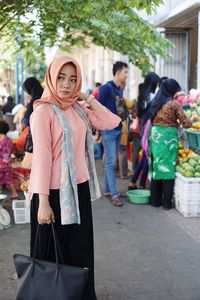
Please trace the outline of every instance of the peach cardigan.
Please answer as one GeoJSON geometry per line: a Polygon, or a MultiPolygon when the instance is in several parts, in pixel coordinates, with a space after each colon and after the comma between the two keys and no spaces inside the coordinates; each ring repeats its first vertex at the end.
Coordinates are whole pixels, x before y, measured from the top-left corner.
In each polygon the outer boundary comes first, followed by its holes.
{"type": "MultiPolygon", "coordinates": [[[[32,114],[30,121],[34,147],[33,154],[33,159],[29,187],[29,193],[36,193],[48,195],[50,189],[60,189],[61,167],[61,148],[63,131],[56,114],[53,110],[50,104],[46,103],[37,107],[32,114]]],[[[70,124],[73,136],[73,144],[75,159],[75,167],[77,180],[77,184],[85,182],[89,179],[89,175],[85,157],[85,149],[86,127],[84,122],[72,106],[68,110],[63,111],[70,124]]],[[[117,127],[121,120],[118,116],[109,111],[99,111],[93,108],[91,111],[84,109],[92,127],[99,130],[109,130],[117,127]]]]}

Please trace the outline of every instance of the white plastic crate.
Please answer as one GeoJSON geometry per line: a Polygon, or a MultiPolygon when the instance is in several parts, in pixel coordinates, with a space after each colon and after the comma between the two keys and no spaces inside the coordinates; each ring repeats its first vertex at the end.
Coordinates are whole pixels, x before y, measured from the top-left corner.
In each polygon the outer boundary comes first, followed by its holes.
{"type": "MultiPolygon", "coordinates": [[[[185,177],[179,173],[176,173],[175,188],[176,190],[182,194],[190,192],[195,193],[200,193],[200,178],[191,178],[185,177]]],[[[191,194],[190,195],[191,197],[191,194]]]]}
{"type": "Polygon", "coordinates": [[[186,190],[181,189],[176,186],[178,185],[175,185],[174,192],[174,194],[180,197],[185,201],[191,202],[196,201],[198,201],[200,204],[200,192],[196,192],[194,189],[194,191],[186,190]]]}
{"type": "Polygon", "coordinates": [[[14,214],[14,220],[16,224],[21,224],[30,223],[30,208],[27,207],[27,201],[25,200],[14,200],[12,203],[12,207],[14,214]]]}
{"type": "Polygon", "coordinates": [[[175,205],[177,210],[185,217],[200,217],[200,201],[197,201],[200,199],[193,199],[193,201],[189,201],[184,199],[180,196],[176,194],[175,195],[175,205]]]}

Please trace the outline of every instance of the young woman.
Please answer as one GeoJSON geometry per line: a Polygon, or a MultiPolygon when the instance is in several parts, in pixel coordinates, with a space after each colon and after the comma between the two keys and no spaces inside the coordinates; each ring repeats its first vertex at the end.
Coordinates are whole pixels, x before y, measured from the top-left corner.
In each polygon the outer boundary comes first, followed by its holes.
{"type": "Polygon", "coordinates": [[[174,187],[175,170],[178,151],[178,137],[177,128],[181,125],[186,128],[191,126],[192,122],[185,117],[183,110],[180,104],[176,99],[176,97],[183,93],[179,84],[173,79],[168,78],[162,82],[159,90],[150,107],[152,126],[149,137],[149,141],[151,156],[151,171],[152,175],[151,186],[151,195],[150,204],[153,206],[163,206],[163,208],[168,210],[172,208],[172,199],[174,187]]]}
{"type": "Polygon", "coordinates": [[[91,126],[97,129],[114,129],[122,120],[103,106],[91,96],[81,93],[81,71],[77,62],[73,59],[66,56],[60,56],[55,58],[48,68],[45,79],[47,85],[41,98],[34,103],[34,111],[31,117],[31,129],[33,140],[33,158],[29,189],[33,196],[31,203],[31,256],[33,252],[36,230],[38,223],[43,225],[40,231],[38,258],[55,261],[51,228],[48,224],[54,222],[64,258],[66,264],[89,268],[89,278],[81,300],[96,300],[94,282],[93,227],[92,223],[91,198],[100,198],[100,193],[95,168],[93,143],[91,126]],[[90,104],[91,110],[85,110],[76,100],[85,100],[90,104]]]}
{"type": "Polygon", "coordinates": [[[30,100],[27,105],[27,110],[22,120],[22,122],[25,127],[28,126],[29,126],[29,122],[30,116],[31,115],[33,111],[33,107],[34,101],[41,98],[43,92],[43,88],[37,78],[33,77],[29,77],[24,81],[22,86],[27,95],[27,96],[30,100]]]}

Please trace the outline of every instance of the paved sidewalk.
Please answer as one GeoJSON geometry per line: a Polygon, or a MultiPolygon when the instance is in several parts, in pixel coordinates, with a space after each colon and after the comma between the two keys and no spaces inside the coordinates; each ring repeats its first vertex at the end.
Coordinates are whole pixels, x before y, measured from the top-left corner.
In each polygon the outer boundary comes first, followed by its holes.
{"type": "MultiPolygon", "coordinates": [[[[185,218],[179,214],[176,210],[169,211],[165,211],[160,208],[153,208],[147,205],[142,206],[129,204],[126,199],[123,208],[112,207],[109,198],[103,198],[93,203],[93,211],[95,238],[96,292],[97,290],[98,300],[200,300],[200,219],[196,218],[185,218]]],[[[14,269],[12,261],[12,255],[17,252],[27,254],[29,247],[29,225],[15,225],[11,228],[0,232],[0,300],[11,300],[15,299],[16,280],[14,278],[14,269]]],[[[127,180],[118,180],[120,191],[125,191],[128,183],[127,180]]],[[[99,180],[102,185],[102,166],[100,161],[97,161],[99,180]]]]}

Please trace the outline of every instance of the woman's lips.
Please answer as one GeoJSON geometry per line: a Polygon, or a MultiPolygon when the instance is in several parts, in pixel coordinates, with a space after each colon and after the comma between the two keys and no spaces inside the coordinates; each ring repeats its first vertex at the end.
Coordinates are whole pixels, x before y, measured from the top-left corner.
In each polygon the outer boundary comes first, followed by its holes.
{"type": "Polygon", "coordinates": [[[67,91],[62,91],[60,92],[64,95],[67,95],[71,92],[67,91]]]}

